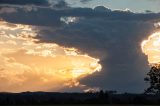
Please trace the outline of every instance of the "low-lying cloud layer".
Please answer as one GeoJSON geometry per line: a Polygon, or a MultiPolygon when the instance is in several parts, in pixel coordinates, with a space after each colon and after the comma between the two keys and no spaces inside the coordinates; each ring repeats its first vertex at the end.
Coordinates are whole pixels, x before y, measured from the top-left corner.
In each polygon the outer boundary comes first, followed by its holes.
{"type": "Polygon", "coordinates": [[[103,89],[112,89],[120,91],[137,92],[143,92],[143,91],[147,85],[144,83],[143,79],[149,68],[146,56],[142,53],[141,48],[141,42],[157,29],[155,28],[154,23],[159,21],[160,17],[160,13],[134,13],[130,11],[116,10],[111,10],[102,6],[99,6],[94,9],[88,8],[73,8],[69,7],[56,9],[52,7],[43,8],[45,7],[36,7],[36,11],[34,10],[29,11],[25,12],[25,9],[15,8],[17,12],[4,13],[4,12],[0,14],[1,18],[9,22],[25,24],[37,26],[33,29],[38,31],[38,35],[33,37],[39,40],[33,42],[40,43],[55,43],[62,46],[68,47],[72,47],[76,48],[84,53],[86,53],[93,57],[100,58],[100,62],[103,68],[101,72],[93,74],[85,78],[81,79],[81,83],[93,87],[99,87],[103,89]]]}

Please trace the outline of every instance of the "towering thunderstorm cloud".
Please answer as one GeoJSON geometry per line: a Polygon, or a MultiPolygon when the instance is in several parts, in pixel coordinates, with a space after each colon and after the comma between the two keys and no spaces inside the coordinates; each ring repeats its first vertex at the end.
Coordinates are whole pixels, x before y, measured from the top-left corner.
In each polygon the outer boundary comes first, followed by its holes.
{"type": "MultiPolygon", "coordinates": [[[[96,0],[0,0],[0,19],[3,19],[0,25],[1,31],[0,42],[0,84],[0,91],[20,91],[29,90],[33,91],[38,90],[56,91],[57,90],[65,92],[70,91],[83,91],[82,87],[86,91],[95,88],[106,90],[116,90],[120,92],[126,92],[139,93],[143,92],[147,85],[143,79],[150,68],[147,61],[148,51],[144,50],[144,52],[147,56],[142,53],[141,42],[159,28],[160,13],[155,13],[150,11],[141,13],[140,10],[136,13],[137,8],[132,13],[132,8],[124,10],[120,9],[116,10],[105,7],[107,5],[102,6],[103,1],[99,4],[96,3],[93,8],[91,4],[96,2],[96,0]],[[84,6],[77,7],[78,3],[79,4],[84,6]],[[100,71],[102,65],[102,71],[100,71]],[[87,84],[87,87],[83,86],[87,84]]],[[[144,49],[151,46],[144,45],[144,49]]]]}

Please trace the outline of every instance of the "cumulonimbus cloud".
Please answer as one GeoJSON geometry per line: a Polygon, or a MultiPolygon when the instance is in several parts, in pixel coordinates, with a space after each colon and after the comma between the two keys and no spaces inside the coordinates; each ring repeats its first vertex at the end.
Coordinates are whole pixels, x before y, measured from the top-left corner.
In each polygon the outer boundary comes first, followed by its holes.
{"type": "MultiPolygon", "coordinates": [[[[160,13],[134,13],[130,11],[116,10],[112,10],[101,6],[94,9],[88,8],[65,8],[61,9],[45,8],[40,8],[36,11],[30,11],[26,13],[23,10],[18,9],[18,12],[14,13],[10,13],[10,15],[4,14],[0,15],[3,19],[9,22],[16,23],[27,24],[36,26],[33,30],[38,30],[38,35],[34,38],[39,40],[34,42],[38,43],[55,43],[64,46],[77,48],[77,49],[94,57],[100,58],[100,62],[103,66],[103,70],[99,73],[95,73],[85,78],[81,79],[81,83],[94,87],[98,87],[106,89],[116,89],[120,91],[124,91],[139,92],[143,90],[146,85],[143,80],[144,77],[149,68],[148,66],[147,57],[142,53],[140,45],[142,41],[156,29],[154,23],[158,22],[160,18],[160,13]],[[77,18],[76,22],[71,20],[77,18]],[[14,17],[9,18],[11,14],[14,17]],[[29,17],[21,17],[26,15],[29,17]],[[32,20],[36,18],[38,20],[32,20]]],[[[9,44],[14,42],[8,41],[9,44]]],[[[5,70],[2,67],[1,70],[5,70]]]]}

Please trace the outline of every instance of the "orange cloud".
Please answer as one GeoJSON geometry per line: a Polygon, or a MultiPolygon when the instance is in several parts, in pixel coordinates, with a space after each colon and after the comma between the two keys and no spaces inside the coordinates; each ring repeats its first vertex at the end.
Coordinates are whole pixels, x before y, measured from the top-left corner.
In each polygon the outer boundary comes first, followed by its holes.
{"type": "Polygon", "coordinates": [[[36,36],[36,31],[32,31],[32,26],[8,23],[4,21],[0,21],[0,50],[1,48],[0,55],[0,91],[14,92],[31,91],[47,91],[51,89],[53,90],[57,90],[62,88],[66,86],[77,86],[82,85],[79,83],[79,79],[80,79],[94,73],[94,72],[99,71],[100,71],[102,67],[99,63],[99,59],[94,58],[80,53],[74,48],[66,48],[53,43],[37,43],[33,42],[38,40],[32,38],[36,36]]]}
{"type": "Polygon", "coordinates": [[[159,64],[160,62],[160,32],[156,32],[154,33],[148,37],[148,39],[143,41],[141,45],[143,53],[148,56],[148,62],[151,64],[159,64]]]}

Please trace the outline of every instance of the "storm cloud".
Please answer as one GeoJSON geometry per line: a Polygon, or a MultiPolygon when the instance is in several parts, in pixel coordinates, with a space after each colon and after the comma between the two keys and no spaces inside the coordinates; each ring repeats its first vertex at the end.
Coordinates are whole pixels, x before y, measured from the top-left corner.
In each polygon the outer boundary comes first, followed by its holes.
{"type": "Polygon", "coordinates": [[[160,17],[160,13],[134,13],[130,11],[117,10],[113,10],[100,6],[94,9],[88,8],[73,8],[69,7],[64,9],[42,8],[39,8],[35,11],[26,12],[22,10],[17,8],[17,12],[6,14],[4,13],[0,15],[2,19],[8,21],[8,22],[26,24],[38,26],[34,29],[39,31],[36,38],[40,41],[36,43],[45,42],[56,43],[63,46],[68,47],[73,47],[77,48],[80,52],[86,53],[92,56],[100,59],[103,67],[102,71],[94,74],[81,80],[81,83],[85,84],[91,87],[99,87],[102,89],[111,89],[117,90],[123,92],[143,92],[143,91],[147,85],[143,80],[149,68],[147,61],[147,58],[142,52],[140,47],[141,41],[156,30],[157,30],[154,26],[155,22],[159,21],[160,17]],[[69,22],[66,23],[60,19],[64,18],[69,22]],[[77,20],[71,20],[75,18],[77,20]],[[14,16],[11,18],[10,16],[14,16]]]}
{"type": "Polygon", "coordinates": [[[36,5],[48,5],[48,1],[46,0],[1,0],[0,3],[1,4],[8,4],[21,5],[31,5],[29,4],[36,5]]]}
{"type": "Polygon", "coordinates": [[[85,3],[87,3],[93,0],[80,0],[80,2],[85,3]]]}

